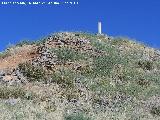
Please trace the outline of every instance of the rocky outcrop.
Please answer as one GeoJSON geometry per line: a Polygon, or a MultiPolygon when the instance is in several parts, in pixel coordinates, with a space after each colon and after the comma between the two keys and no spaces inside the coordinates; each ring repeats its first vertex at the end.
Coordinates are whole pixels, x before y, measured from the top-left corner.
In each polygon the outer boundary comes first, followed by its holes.
{"type": "Polygon", "coordinates": [[[28,81],[27,80],[23,75],[18,69],[17,67],[17,69],[9,70],[0,70],[0,84],[10,86],[15,86],[24,84],[28,81]]]}
{"type": "Polygon", "coordinates": [[[54,52],[49,51],[49,47],[48,49],[47,47],[42,45],[43,46],[38,47],[37,51],[38,57],[32,60],[32,65],[35,67],[40,66],[47,69],[52,70],[55,66],[57,63],[57,57],[54,52]]]}

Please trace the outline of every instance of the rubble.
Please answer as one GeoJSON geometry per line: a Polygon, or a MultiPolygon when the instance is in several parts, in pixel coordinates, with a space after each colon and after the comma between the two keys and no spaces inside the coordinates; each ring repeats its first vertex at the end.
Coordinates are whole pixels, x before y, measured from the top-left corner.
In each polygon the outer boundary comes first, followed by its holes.
{"type": "Polygon", "coordinates": [[[52,52],[48,50],[50,49],[45,46],[41,46],[39,47],[38,47],[37,51],[38,57],[32,60],[32,64],[35,68],[36,67],[40,66],[47,69],[51,69],[54,68],[54,67],[57,62],[57,56],[52,52]]]}
{"type": "Polygon", "coordinates": [[[27,83],[27,78],[24,77],[22,73],[19,72],[18,67],[16,70],[14,69],[11,71],[5,70],[1,70],[0,69],[1,73],[4,73],[2,74],[0,74],[0,84],[5,85],[11,86],[15,86],[27,83]]]}

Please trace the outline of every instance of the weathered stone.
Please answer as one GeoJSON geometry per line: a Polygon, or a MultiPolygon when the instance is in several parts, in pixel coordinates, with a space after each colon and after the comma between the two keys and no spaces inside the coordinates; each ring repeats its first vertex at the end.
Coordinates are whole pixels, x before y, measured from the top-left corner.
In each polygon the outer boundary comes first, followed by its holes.
{"type": "Polygon", "coordinates": [[[0,70],[0,76],[4,76],[5,74],[4,70],[0,70]]]}
{"type": "Polygon", "coordinates": [[[12,105],[13,105],[17,104],[20,100],[20,98],[16,99],[12,98],[5,100],[5,103],[12,105]]]}

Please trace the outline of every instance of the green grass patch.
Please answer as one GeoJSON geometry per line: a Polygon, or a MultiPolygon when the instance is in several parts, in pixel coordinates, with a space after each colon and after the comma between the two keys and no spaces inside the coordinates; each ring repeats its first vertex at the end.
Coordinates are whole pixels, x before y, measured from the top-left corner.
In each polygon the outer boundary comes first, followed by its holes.
{"type": "Polygon", "coordinates": [[[20,63],[18,67],[21,72],[21,74],[22,72],[24,76],[27,77],[30,82],[33,81],[41,81],[45,80],[45,71],[40,67],[35,67],[33,66],[29,63],[22,63],[21,65],[20,63]]]}
{"type": "Polygon", "coordinates": [[[62,85],[66,87],[71,87],[71,89],[74,85],[74,82],[76,75],[70,70],[62,68],[63,69],[59,69],[59,70],[54,72],[52,75],[52,82],[54,83],[58,83],[56,84],[62,85]]]}
{"type": "Polygon", "coordinates": [[[4,58],[10,55],[9,51],[7,49],[6,51],[0,52],[0,58],[4,58]]]}
{"type": "Polygon", "coordinates": [[[11,87],[1,86],[0,89],[0,98],[3,99],[7,99],[11,97],[16,98],[24,98],[26,94],[26,92],[20,87],[13,87],[9,86],[11,87]]]}
{"type": "Polygon", "coordinates": [[[83,114],[79,113],[75,114],[72,114],[65,117],[65,120],[92,120],[88,117],[85,117],[83,114]]]}
{"type": "Polygon", "coordinates": [[[58,58],[62,63],[66,63],[68,61],[76,61],[81,59],[85,59],[85,55],[81,53],[78,51],[72,50],[74,49],[67,48],[63,47],[65,48],[53,49],[51,50],[54,52],[55,52],[58,58]]]}

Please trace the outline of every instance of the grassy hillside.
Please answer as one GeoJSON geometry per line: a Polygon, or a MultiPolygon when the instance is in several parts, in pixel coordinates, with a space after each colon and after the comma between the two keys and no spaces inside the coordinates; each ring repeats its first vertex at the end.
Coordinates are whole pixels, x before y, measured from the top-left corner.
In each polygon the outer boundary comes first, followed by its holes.
{"type": "Polygon", "coordinates": [[[126,38],[114,37],[110,37],[103,35],[97,35],[85,33],[62,32],[51,35],[41,40],[33,42],[24,41],[16,45],[9,48],[0,54],[0,110],[4,112],[0,112],[0,119],[5,120],[86,120],[160,120],[160,51],[137,42],[126,38]]]}

